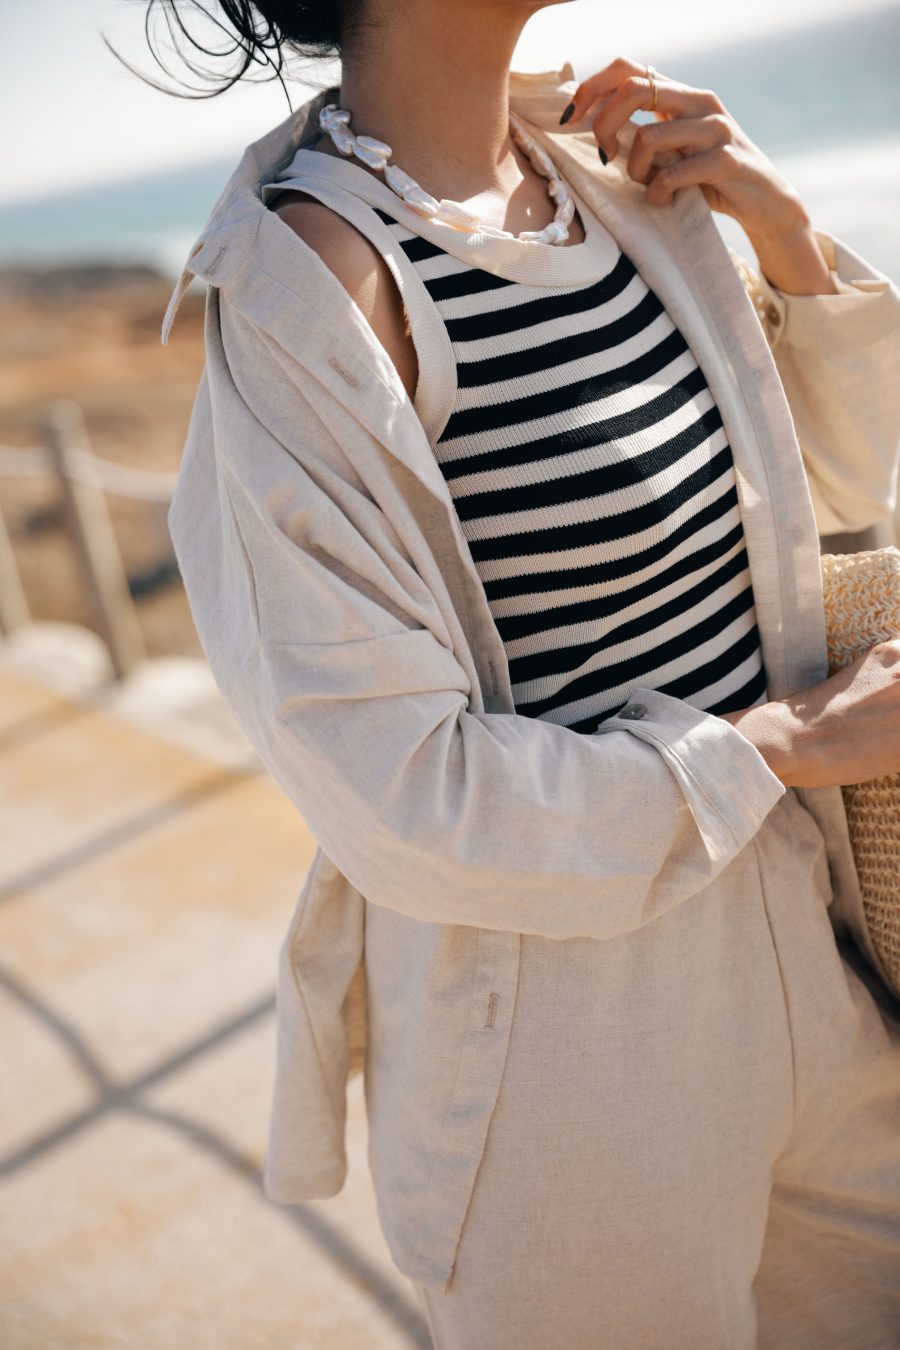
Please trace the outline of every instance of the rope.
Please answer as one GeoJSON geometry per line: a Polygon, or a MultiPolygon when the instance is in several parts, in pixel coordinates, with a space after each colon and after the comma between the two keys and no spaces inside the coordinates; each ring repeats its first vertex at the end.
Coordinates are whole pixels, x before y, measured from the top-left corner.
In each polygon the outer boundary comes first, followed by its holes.
{"type": "MultiPolygon", "coordinates": [[[[86,486],[93,487],[100,486],[107,494],[162,504],[171,501],[178,475],[145,470],[118,464],[101,458],[87,451],[72,448],[66,455],[68,476],[86,486]]],[[[54,472],[54,466],[48,451],[39,447],[16,447],[0,445],[0,476],[15,477],[39,477],[54,472]]]]}

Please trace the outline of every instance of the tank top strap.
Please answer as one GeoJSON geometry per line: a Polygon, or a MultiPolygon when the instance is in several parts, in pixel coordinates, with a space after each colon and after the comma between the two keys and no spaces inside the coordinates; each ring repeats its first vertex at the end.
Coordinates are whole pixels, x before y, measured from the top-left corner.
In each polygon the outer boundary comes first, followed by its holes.
{"type": "Polygon", "coordinates": [[[728,435],[704,376],[680,330],[626,253],[584,213],[585,241],[564,248],[448,228],[396,206],[387,185],[342,160],[306,152],[316,168],[294,164],[262,193],[296,187],[342,214],[379,249],[400,288],[420,366],[415,406],[445,479],[506,652],[516,713],[558,721],[587,735],[620,709],[636,685],[658,689],[719,713],[765,699],[766,679],[728,435]]]}
{"type": "Polygon", "coordinates": [[[397,237],[385,223],[375,206],[357,193],[311,174],[296,173],[261,186],[261,198],[266,205],[275,194],[289,189],[303,191],[341,215],[357,228],[381,253],[395,280],[405,309],[418,363],[418,377],[413,406],[432,444],[450,415],[456,393],[456,362],[445,324],[421,275],[402,247],[397,237]]]}

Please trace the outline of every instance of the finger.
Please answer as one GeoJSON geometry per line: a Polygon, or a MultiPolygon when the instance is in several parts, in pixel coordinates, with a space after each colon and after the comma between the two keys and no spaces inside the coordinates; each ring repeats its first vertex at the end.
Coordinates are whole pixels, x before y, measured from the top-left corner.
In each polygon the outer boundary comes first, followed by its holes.
{"type": "Polygon", "coordinates": [[[647,77],[629,76],[619,87],[602,109],[593,123],[595,137],[610,159],[614,158],[619,148],[616,134],[637,110],[646,110],[669,114],[669,122],[684,117],[699,117],[721,109],[716,96],[712,91],[700,90],[670,81],[655,80],[657,88],[657,109],[652,109],[653,91],[647,77]]]}
{"type": "Polygon", "coordinates": [[[718,186],[731,177],[735,164],[734,151],[732,145],[724,145],[681,158],[678,162],[660,168],[652,177],[647,187],[647,199],[658,204],[670,202],[676,190],[681,187],[703,184],[718,186]]]}
{"type": "Polygon", "coordinates": [[[722,114],[714,113],[704,117],[684,117],[639,125],[632,142],[627,165],[627,173],[636,181],[647,184],[652,168],[678,161],[680,157],[676,152],[696,153],[725,143],[731,139],[731,124],[722,114]]]}
{"type": "Polygon", "coordinates": [[[625,78],[631,75],[646,75],[645,65],[621,57],[615,59],[593,75],[588,77],[578,85],[572,100],[573,112],[567,120],[573,122],[582,120],[597,100],[613,93],[625,78]]]}

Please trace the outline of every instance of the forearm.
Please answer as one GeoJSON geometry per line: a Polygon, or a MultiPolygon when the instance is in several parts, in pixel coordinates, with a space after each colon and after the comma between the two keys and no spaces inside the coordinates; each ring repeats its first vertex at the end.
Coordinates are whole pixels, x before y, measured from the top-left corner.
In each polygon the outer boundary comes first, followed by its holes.
{"type": "Polygon", "coordinates": [[[767,703],[721,715],[749,739],[760,753],[775,776],[787,787],[805,786],[809,772],[809,761],[814,752],[814,733],[809,723],[802,720],[796,703],[797,695],[783,700],[773,700],[767,703]]]}
{"type": "Polygon", "coordinates": [[[773,775],[787,787],[812,788],[862,783],[900,771],[900,637],[877,643],[824,680],[782,699],[724,715],[726,720],[751,742],[773,775]]]}
{"type": "Polygon", "coordinates": [[[799,202],[795,214],[790,221],[777,225],[771,232],[748,235],[759,263],[760,270],[771,285],[786,293],[799,295],[838,294],[831,271],[819,245],[810,218],[799,202]]]}

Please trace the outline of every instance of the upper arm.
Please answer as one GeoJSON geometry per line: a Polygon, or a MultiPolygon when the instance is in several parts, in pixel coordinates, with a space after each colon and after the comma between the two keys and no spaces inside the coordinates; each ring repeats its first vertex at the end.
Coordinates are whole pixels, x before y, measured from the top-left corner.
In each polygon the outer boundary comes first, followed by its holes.
{"type": "Polygon", "coordinates": [[[281,204],[271,208],[309,247],[313,248],[339,280],[362,312],[393,362],[411,399],[415,397],[418,375],[417,359],[402,299],[395,280],[381,253],[370,240],[339,214],[315,199],[297,191],[292,191],[276,198],[281,204]]]}

